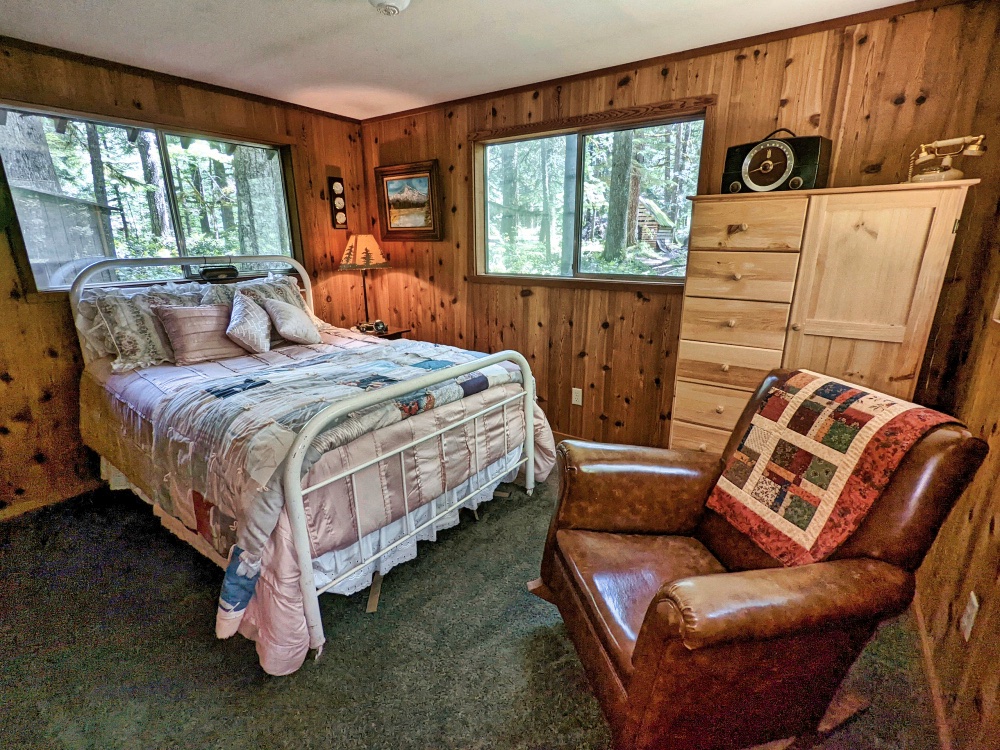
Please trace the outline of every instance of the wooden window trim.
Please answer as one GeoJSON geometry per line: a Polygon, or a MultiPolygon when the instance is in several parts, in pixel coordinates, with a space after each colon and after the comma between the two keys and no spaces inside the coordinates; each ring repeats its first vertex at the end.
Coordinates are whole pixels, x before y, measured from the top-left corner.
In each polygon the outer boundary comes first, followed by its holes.
{"type": "MultiPolygon", "coordinates": [[[[587,289],[664,292],[672,288],[679,290],[683,288],[687,276],[652,278],[621,276],[578,275],[570,276],[506,275],[486,273],[485,212],[485,147],[496,143],[572,133],[583,135],[629,128],[638,128],[666,120],[704,119],[702,151],[714,141],[715,113],[718,97],[713,94],[666,101],[651,105],[643,105],[486,130],[471,131],[468,137],[469,166],[474,188],[470,191],[469,234],[472,239],[469,249],[470,281],[480,284],[583,288],[587,289]]],[[[698,195],[708,192],[707,159],[701,159],[698,179],[698,195]]],[[[574,267],[579,262],[575,254],[574,267]]]]}

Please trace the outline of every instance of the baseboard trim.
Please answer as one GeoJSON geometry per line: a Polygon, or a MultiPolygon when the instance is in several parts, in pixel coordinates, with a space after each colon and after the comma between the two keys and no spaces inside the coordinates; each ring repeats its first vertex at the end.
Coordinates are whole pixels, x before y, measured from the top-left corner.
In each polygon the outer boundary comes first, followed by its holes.
{"type": "Polygon", "coordinates": [[[919,592],[914,597],[912,607],[916,622],[924,664],[924,670],[931,696],[941,750],[954,750],[950,728],[948,722],[942,688],[933,659],[933,651],[930,637],[920,601],[919,592]]]}

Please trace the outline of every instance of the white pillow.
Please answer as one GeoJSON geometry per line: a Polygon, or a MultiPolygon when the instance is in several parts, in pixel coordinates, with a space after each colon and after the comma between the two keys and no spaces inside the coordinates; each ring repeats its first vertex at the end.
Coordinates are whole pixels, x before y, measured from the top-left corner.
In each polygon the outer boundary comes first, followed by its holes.
{"type": "Polygon", "coordinates": [[[305,311],[292,304],[274,299],[266,299],[263,304],[277,331],[286,340],[302,344],[319,344],[322,340],[316,325],[305,311]]]}
{"type": "Polygon", "coordinates": [[[238,291],[234,296],[232,304],[232,311],[226,334],[230,339],[248,351],[255,353],[262,353],[270,350],[270,336],[271,322],[267,312],[249,297],[238,291]]]}

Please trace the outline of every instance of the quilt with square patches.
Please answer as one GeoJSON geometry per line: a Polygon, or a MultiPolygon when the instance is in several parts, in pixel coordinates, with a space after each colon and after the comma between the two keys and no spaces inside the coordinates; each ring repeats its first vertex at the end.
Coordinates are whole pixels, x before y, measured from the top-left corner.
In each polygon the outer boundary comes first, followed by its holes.
{"type": "Polygon", "coordinates": [[[957,420],[945,414],[811,371],[798,370],[771,388],[758,408],[711,495],[707,504],[787,567],[816,562],[828,557],[856,530],[889,481],[906,452],[931,428],[957,420]]]}

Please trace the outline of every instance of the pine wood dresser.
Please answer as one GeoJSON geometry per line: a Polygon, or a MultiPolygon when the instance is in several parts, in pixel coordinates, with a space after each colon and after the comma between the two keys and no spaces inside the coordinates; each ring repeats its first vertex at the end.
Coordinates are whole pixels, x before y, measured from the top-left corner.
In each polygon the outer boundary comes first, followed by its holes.
{"type": "Polygon", "coordinates": [[[778,367],[811,369],[907,399],[912,398],[967,190],[976,180],[758,194],[695,196],[671,423],[670,446],[721,453],[752,390],[769,370],[778,367]]]}

